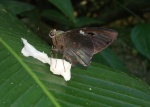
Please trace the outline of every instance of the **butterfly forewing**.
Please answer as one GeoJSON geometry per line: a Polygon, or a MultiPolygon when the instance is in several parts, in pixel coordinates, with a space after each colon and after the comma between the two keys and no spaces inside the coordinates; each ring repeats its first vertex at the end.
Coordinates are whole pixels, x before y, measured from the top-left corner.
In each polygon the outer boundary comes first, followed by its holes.
{"type": "Polygon", "coordinates": [[[102,28],[85,28],[84,27],[83,32],[85,32],[88,34],[85,36],[89,36],[91,38],[94,48],[94,54],[101,51],[112,43],[117,37],[118,33],[115,31],[110,29],[102,28]]]}

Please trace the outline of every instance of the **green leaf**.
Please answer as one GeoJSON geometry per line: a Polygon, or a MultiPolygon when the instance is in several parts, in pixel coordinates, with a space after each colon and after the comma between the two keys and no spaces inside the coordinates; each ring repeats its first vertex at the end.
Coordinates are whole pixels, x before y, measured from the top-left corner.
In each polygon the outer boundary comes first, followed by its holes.
{"type": "Polygon", "coordinates": [[[25,57],[21,54],[21,50],[23,46],[21,40],[21,36],[27,39],[29,43],[36,47],[38,50],[42,51],[42,49],[45,53],[49,53],[49,46],[46,44],[38,37],[34,34],[27,28],[15,17],[10,13],[4,9],[5,8],[0,7],[0,25],[4,25],[0,27],[0,66],[0,105],[3,107],[11,106],[14,107],[30,107],[28,106],[42,107],[40,106],[49,107],[57,106],[68,107],[66,106],[73,107],[81,106],[88,107],[112,106],[131,107],[135,107],[140,106],[149,107],[150,103],[150,89],[148,85],[135,77],[131,77],[121,72],[118,72],[113,69],[103,66],[99,65],[99,67],[91,66],[87,68],[81,68],[77,67],[72,70],[72,76],[71,80],[67,82],[60,76],[53,75],[49,70],[49,66],[31,57],[25,57]]]}
{"type": "Polygon", "coordinates": [[[56,10],[44,10],[41,15],[44,17],[48,18],[48,19],[56,22],[61,24],[66,25],[68,26],[72,24],[72,22],[68,21],[68,19],[62,14],[58,11],[56,10]]]}
{"type": "Polygon", "coordinates": [[[75,18],[73,12],[74,14],[73,9],[73,8],[70,0],[47,0],[50,2],[58,8],[63,14],[67,16],[70,20],[71,21],[74,23],[75,23],[75,18]]]}
{"type": "Polygon", "coordinates": [[[150,24],[143,23],[145,24],[141,24],[136,26],[132,29],[131,36],[132,42],[133,42],[135,46],[138,51],[149,59],[150,59],[150,24]]]}
{"type": "Polygon", "coordinates": [[[108,48],[105,49],[101,52],[97,54],[93,57],[93,61],[98,62],[96,63],[100,63],[113,68],[115,69],[119,69],[118,70],[127,72],[128,70],[125,66],[123,62],[119,59],[115,53],[108,48]]]}
{"type": "Polygon", "coordinates": [[[19,14],[23,12],[32,10],[34,7],[34,6],[29,4],[18,1],[12,0],[0,0],[0,4],[1,4],[6,7],[8,7],[6,8],[14,14],[19,14]]]}
{"type": "Polygon", "coordinates": [[[79,17],[81,18],[77,18],[76,21],[76,26],[79,27],[80,27],[93,24],[102,24],[103,22],[92,18],[84,17],[79,17]]]}

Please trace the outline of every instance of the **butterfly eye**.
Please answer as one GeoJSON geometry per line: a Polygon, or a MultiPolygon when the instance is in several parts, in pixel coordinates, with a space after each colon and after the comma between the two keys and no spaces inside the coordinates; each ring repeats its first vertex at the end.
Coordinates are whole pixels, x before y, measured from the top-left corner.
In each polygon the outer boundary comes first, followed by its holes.
{"type": "Polygon", "coordinates": [[[56,29],[52,29],[49,34],[49,35],[51,38],[55,37],[56,33],[56,29]]]}

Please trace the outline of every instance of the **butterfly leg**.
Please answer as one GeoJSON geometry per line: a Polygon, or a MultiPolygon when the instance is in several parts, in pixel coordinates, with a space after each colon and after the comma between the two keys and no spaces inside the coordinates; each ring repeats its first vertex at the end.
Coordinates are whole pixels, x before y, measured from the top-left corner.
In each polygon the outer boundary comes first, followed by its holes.
{"type": "Polygon", "coordinates": [[[52,46],[52,52],[51,50],[52,56],[53,58],[53,53],[55,55],[54,58],[56,58],[56,62],[55,67],[56,69],[57,63],[57,57],[58,49],[56,49],[56,48],[52,46]]]}
{"type": "Polygon", "coordinates": [[[64,69],[64,73],[66,70],[64,62],[65,58],[63,56],[62,60],[64,69]]]}
{"type": "Polygon", "coordinates": [[[50,66],[52,63],[52,58],[54,58],[53,55],[53,44],[51,49],[52,49],[50,52],[50,66]]]}
{"type": "Polygon", "coordinates": [[[53,51],[52,49],[52,54],[56,55],[52,58],[55,58],[56,60],[55,69],[57,65],[57,54],[54,49],[53,51]]]}
{"type": "Polygon", "coordinates": [[[55,67],[56,69],[57,61],[57,52],[55,55],[56,61],[55,67]]]}

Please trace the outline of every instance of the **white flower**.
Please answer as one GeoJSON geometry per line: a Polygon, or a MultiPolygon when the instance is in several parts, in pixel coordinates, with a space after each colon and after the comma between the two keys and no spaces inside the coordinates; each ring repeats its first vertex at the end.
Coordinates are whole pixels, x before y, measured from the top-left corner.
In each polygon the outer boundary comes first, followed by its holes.
{"type": "Polygon", "coordinates": [[[70,63],[66,61],[61,59],[56,59],[52,58],[50,59],[51,61],[51,65],[50,70],[51,70],[53,74],[60,75],[62,75],[66,81],[70,80],[71,76],[70,72],[71,66],[71,64],[70,63]]]}
{"type": "Polygon", "coordinates": [[[23,42],[24,46],[22,50],[21,51],[22,54],[27,57],[30,56],[31,56],[39,60],[44,63],[48,63],[50,66],[50,70],[51,70],[53,74],[60,75],[62,75],[66,81],[69,81],[71,77],[70,68],[71,70],[71,64],[68,62],[62,59],[51,58],[47,56],[48,55],[43,52],[41,52],[37,50],[31,45],[28,43],[26,39],[22,38],[21,38],[23,42]]]}

